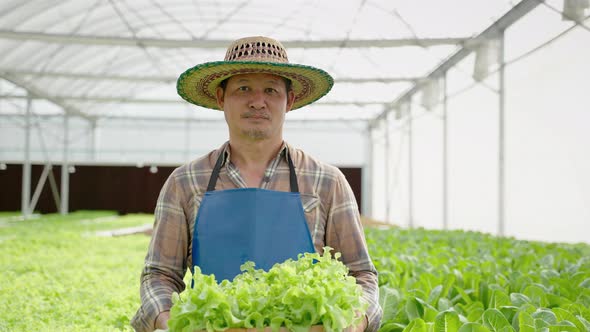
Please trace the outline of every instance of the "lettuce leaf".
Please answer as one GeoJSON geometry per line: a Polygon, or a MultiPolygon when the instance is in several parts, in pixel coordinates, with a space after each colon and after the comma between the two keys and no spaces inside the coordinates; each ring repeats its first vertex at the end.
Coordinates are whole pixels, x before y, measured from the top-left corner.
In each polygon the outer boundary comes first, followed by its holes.
{"type": "Polygon", "coordinates": [[[230,328],[257,328],[270,327],[274,331],[278,331],[283,326],[292,331],[308,331],[312,325],[323,325],[326,332],[341,331],[347,327],[358,323],[368,306],[362,295],[362,290],[353,277],[348,275],[348,269],[339,259],[341,254],[337,253],[332,256],[330,247],[325,247],[323,255],[316,253],[300,254],[297,260],[290,259],[282,263],[276,264],[268,271],[256,269],[253,262],[248,262],[241,267],[242,272],[231,281],[225,280],[219,285],[213,275],[204,275],[199,268],[195,267],[193,277],[193,288],[189,287],[179,294],[173,294],[173,305],[170,312],[169,331],[194,331],[198,330],[221,331],[230,328]]]}

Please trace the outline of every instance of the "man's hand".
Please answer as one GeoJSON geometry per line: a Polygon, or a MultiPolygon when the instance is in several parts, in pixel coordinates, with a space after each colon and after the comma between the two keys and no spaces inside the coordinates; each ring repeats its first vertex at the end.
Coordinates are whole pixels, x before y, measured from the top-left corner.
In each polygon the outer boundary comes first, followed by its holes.
{"type": "Polygon", "coordinates": [[[170,312],[168,311],[163,311],[157,316],[155,328],[164,330],[168,329],[167,321],[169,320],[170,316],[170,312]]]}
{"type": "Polygon", "coordinates": [[[345,329],[344,332],[364,332],[368,325],[368,319],[366,315],[363,315],[362,319],[361,320],[356,326],[352,326],[345,329]]]}

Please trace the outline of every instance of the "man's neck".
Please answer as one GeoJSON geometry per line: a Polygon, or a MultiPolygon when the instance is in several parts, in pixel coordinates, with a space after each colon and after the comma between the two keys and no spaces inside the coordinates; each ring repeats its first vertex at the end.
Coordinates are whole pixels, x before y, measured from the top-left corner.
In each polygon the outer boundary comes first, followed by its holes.
{"type": "Polygon", "coordinates": [[[245,141],[231,140],[231,138],[229,143],[230,149],[230,159],[235,166],[240,170],[240,173],[250,188],[251,187],[259,187],[265,172],[269,164],[277,155],[283,143],[283,140],[277,141],[264,140],[256,141],[245,141]]]}

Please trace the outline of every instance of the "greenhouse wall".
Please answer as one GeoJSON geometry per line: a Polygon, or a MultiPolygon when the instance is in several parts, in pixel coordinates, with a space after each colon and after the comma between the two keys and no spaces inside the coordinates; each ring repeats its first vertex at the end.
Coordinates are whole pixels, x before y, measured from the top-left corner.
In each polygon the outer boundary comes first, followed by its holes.
{"type": "MultiPolygon", "coordinates": [[[[228,140],[227,129],[223,120],[216,121],[180,120],[170,121],[142,119],[132,120],[107,119],[99,121],[94,130],[89,121],[71,116],[68,125],[68,161],[75,164],[96,164],[133,165],[139,164],[172,165],[179,165],[216,149],[228,140]]],[[[363,121],[359,120],[355,125],[335,122],[327,125],[301,124],[285,124],[284,135],[286,141],[325,162],[341,167],[361,167],[364,163],[364,133],[362,129],[363,121]]],[[[63,116],[32,116],[30,136],[30,159],[35,162],[42,163],[48,160],[54,163],[62,163],[64,148],[63,116]]],[[[0,116],[0,162],[22,162],[25,158],[25,133],[24,116],[0,116]]]]}
{"type": "MultiPolygon", "coordinates": [[[[153,213],[158,196],[164,183],[176,167],[150,166],[120,166],[106,165],[98,166],[78,165],[74,167],[69,166],[69,211],[90,210],[104,210],[115,211],[120,214],[135,213],[153,213]]],[[[4,170],[0,170],[0,181],[3,189],[0,193],[0,211],[18,211],[21,207],[21,196],[22,188],[21,183],[23,166],[19,164],[7,164],[4,170]]],[[[35,210],[38,213],[54,213],[59,211],[54,198],[49,180],[47,180],[42,188],[35,210]]],[[[341,170],[350,184],[360,210],[363,203],[362,199],[361,184],[362,172],[361,168],[343,168],[341,170]]],[[[31,192],[34,192],[43,170],[43,165],[32,165],[31,170],[32,185],[31,192]]],[[[61,166],[57,165],[52,168],[57,190],[60,193],[61,175],[61,166]]]]}
{"type": "MultiPolygon", "coordinates": [[[[522,239],[561,242],[590,242],[590,172],[590,152],[590,112],[587,83],[590,72],[588,31],[578,29],[549,44],[541,50],[506,66],[504,148],[504,223],[505,235],[522,239]]],[[[447,126],[448,130],[447,222],[450,229],[463,229],[498,234],[499,208],[499,123],[498,74],[491,74],[483,83],[475,83],[470,76],[474,63],[471,56],[450,71],[447,78],[448,100],[447,126]]],[[[373,171],[377,178],[389,178],[388,186],[375,180],[372,197],[389,197],[389,199],[373,199],[373,216],[406,227],[410,225],[432,229],[444,229],[443,203],[443,108],[441,103],[429,111],[422,108],[420,94],[412,99],[412,195],[410,199],[408,118],[390,120],[389,163],[380,154],[373,157],[373,171]],[[410,223],[410,200],[412,204],[412,219],[410,223]],[[384,169],[389,164],[389,173],[384,169]]],[[[514,59],[555,34],[555,30],[545,26],[537,30],[527,40],[523,36],[533,23],[538,27],[546,9],[540,8],[541,14],[524,19],[509,30],[506,36],[506,59],[514,59]]],[[[374,150],[385,155],[383,123],[373,133],[374,150]]]]}

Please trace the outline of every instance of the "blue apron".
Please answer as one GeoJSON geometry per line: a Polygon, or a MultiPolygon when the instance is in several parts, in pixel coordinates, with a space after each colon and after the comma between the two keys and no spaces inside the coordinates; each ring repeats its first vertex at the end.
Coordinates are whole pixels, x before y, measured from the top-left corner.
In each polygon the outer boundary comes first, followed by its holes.
{"type": "Polygon", "coordinates": [[[245,188],[215,191],[215,187],[225,155],[222,151],[217,161],[210,178],[206,193],[203,198],[195,221],[192,251],[192,261],[194,266],[199,266],[203,274],[214,274],[218,282],[227,279],[231,281],[240,272],[240,266],[247,261],[253,261],[257,269],[269,270],[275,263],[282,262],[289,258],[296,259],[299,253],[315,251],[305,217],[301,201],[293,163],[287,151],[287,158],[289,166],[291,192],[274,191],[256,188],[245,188]]]}

